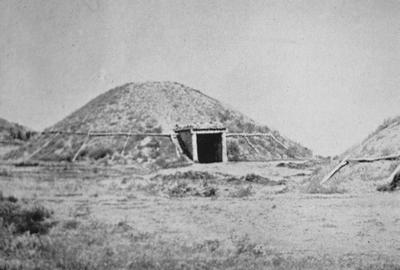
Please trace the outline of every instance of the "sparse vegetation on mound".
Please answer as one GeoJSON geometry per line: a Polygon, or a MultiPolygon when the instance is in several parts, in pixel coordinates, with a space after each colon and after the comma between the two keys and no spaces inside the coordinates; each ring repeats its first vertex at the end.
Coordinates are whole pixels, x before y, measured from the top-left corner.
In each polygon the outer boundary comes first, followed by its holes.
{"type": "MultiPolygon", "coordinates": [[[[398,160],[393,159],[389,160],[381,160],[372,162],[362,163],[352,162],[344,167],[332,177],[329,181],[333,185],[341,184],[347,190],[358,192],[362,189],[372,191],[378,190],[385,191],[395,190],[392,183],[385,182],[398,165],[398,160]]],[[[387,119],[360,144],[351,148],[341,155],[341,158],[350,157],[350,159],[381,158],[391,156],[395,156],[400,154],[400,116],[395,118],[387,119]]],[[[340,159],[332,161],[324,166],[323,170],[317,172],[311,177],[311,182],[321,181],[325,175],[339,163],[340,159]]]]}
{"type": "Polygon", "coordinates": [[[27,141],[28,141],[37,134],[33,131],[21,125],[14,123],[8,122],[7,120],[0,118],[0,159],[6,154],[16,149],[27,141]]]}
{"type": "Polygon", "coordinates": [[[0,118],[0,143],[10,143],[10,144],[23,142],[28,140],[32,138],[31,137],[35,135],[36,133],[28,128],[18,124],[9,122],[7,120],[0,118]]]}
{"type": "Polygon", "coordinates": [[[346,151],[342,156],[342,157],[350,155],[351,157],[355,158],[384,156],[400,154],[400,116],[388,119],[387,119],[374,131],[363,140],[360,144],[353,147],[346,151]]]}
{"type": "MultiPolygon", "coordinates": [[[[223,126],[227,128],[229,132],[272,132],[268,127],[256,124],[253,120],[238,112],[225,106],[220,102],[198,91],[178,83],[170,82],[147,82],[126,84],[111,90],[97,97],[64,119],[47,130],[52,130],[78,132],[99,131],[129,131],[139,133],[170,133],[177,125],[182,126],[188,125],[223,126]]],[[[162,167],[167,167],[185,163],[177,153],[174,145],[169,138],[136,136],[128,137],[111,137],[91,138],[78,157],[78,160],[100,160],[106,158],[122,164],[136,162],[147,166],[162,167]]],[[[228,138],[228,156],[230,160],[265,160],[290,157],[295,153],[299,157],[307,157],[312,155],[310,150],[282,136],[276,131],[272,131],[275,137],[289,147],[290,151],[286,150],[274,141],[267,137],[255,137],[249,138],[250,143],[255,147],[257,152],[242,138],[228,138]]],[[[46,135],[41,136],[29,144],[6,155],[6,159],[16,159],[28,156],[43,147],[40,151],[33,155],[31,159],[50,161],[71,161],[85,140],[85,136],[75,135],[59,135],[54,136],[46,135]]]]}

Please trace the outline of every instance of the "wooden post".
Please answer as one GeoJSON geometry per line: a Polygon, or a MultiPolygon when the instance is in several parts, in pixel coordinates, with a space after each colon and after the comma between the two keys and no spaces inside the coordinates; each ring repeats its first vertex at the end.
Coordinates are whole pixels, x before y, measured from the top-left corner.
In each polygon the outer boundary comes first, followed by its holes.
{"type": "Polygon", "coordinates": [[[226,132],[222,132],[221,136],[222,138],[222,162],[228,162],[227,149],[227,143],[226,136],[226,132]]]}
{"type": "Polygon", "coordinates": [[[192,142],[192,158],[194,162],[199,162],[198,158],[198,154],[197,139],[197,134],[195,133],[191,130],[191,134],[192,142]]]}

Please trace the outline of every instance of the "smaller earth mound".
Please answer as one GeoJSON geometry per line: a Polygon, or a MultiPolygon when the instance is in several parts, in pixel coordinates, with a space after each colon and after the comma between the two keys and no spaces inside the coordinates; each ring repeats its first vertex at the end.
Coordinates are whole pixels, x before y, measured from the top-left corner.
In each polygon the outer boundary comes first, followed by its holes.
{"type": "MultiPolygon", "coordinates": [[[[383,158],[400,155],[400,116],[394,118],[385,120],[380,126],[358,145],[351,148],[342,154],[338,160],[335,160],[326,165],[321,167],[313,176],[311,180],[314,186],[324,178],[340,161],[346,157],[351,160],[383,158]]],[[[350,162],[332,177],[325,185],[332,187],[340,187],[340,189],[358,193],[361,192],[373,192],[378,188],[387,183],[389,177],[400,163],[400,159],[390,159],[371,162],[357,163],[359,162],[350,162]]]]}
{"type": "Polygon", "coordinates": [[[0,156],[1,156],[12,150],[17,148],[24,143],[32,138],[35,133],[34,131],[28,128],[18,124],[10,122],[0,117],[0,156]]]}

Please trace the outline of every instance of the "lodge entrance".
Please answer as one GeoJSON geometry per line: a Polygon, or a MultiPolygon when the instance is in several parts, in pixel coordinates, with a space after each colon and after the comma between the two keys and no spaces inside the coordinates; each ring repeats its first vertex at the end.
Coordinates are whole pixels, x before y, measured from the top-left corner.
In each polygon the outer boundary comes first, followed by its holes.
{"type": "Polygon", "coordinates": [[[223,162],[227,162],[226,134],[226,128],[195,128],[191,126],[175,129],[179,143],[184,153],[195,162],[204,163],[223,162]]]}

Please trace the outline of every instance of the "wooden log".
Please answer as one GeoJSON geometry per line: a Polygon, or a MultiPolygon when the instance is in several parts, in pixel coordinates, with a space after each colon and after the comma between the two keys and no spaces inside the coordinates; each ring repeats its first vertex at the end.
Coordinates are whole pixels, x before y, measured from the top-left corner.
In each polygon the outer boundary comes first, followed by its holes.
{"type": "Polygon", "coordinates": [[[121,152],[121,155],[124,155],[125,150],[127,146],[128,142],[130,138],[130,135],[129,135],[126,140],[124,144],[123,148],[121,152]]]}
{"type": "Polygon", "coordinates": [[[78,150],[74,156],[72,160],[72,162],[75,162],[77,158],[86,145],[86,144],[89,140],[91,135],[90,136],[90,131],[88,131],[87,136],[81,146],[78,150]]]}
{"type": "Polygon", "coordinates": [[[280,142],[271,132],[270,137],[285,149],[288,150],[288,148],[281,142],[280,142]]]}
{"type": "Polygon", "coordinates": [[[383,156],[368,158],[351,159],[347,159],[348,162],[357,163],[368,163],[377,161],[390,160],[395,160],[400,158],[400,155],[391,155],[389,156],[383,156]]]}
{"type": "Polygon", "coordinates": [[[248,136],[271,136],[271,133],[227,133],[226,136],[229,137],[248,136]]]}
{"type": "Polygon", "coordinates": [[[122,132],[118,132],[114,133],[110,132],[105,132],[103,133],[99,132],[97,133],[92,133],[91,135],[92,137],[109,136],[144,136],[163,137],[168,137],[170,136],[169,132],[168,134],[158,133],[138,133],[122,132]]]}
{"type": "Polygon", "coordinates": [[[258,148],[257,150],[254,145],[250,142],[247,136],[244,136],[245,139],[248,144],[255,152],[259,154],[258,148]]]}
{"type": "Polygon", "coordinates": [[[320,182],[321,185],[328,181],[331,177],[332,177],[342,168],[346,166],[349,162],[347,160],[347,156],[346,158],[342,160],[339,164],[324,177],[320,182]]]}
{"type": "Polygon", "coordinates": [[[400,171],[400,164],[399,164],[387,179],[386,181],[387,183],[391,183],[394,179],[397,173],[398,174],[400,171]]]}
{"type": "MultiPolygon", "coordinates": [[[[347,165],[347,164],[352,163],[367,163],[385,160],[395,160],[399,158],[400,158],[400,155],[393,155],[391,156],[385,156],[370,158],[350,159],[348,156],[344,159],[328,174],[324,177],[320,183],[321,185],[328,181],[328,180],[336,174],[339,170],[347,165]]],[[[389,182],[390,180],[389,179],[393,179],[394,175],[400,171],[400,164],[388,179],[389,182]]]]}
{"type": "Polygon", "coordinates": [[[29,160],[35,155],[41,151],[43,149],[48,146],[51,141],[52,143],[52,141],[56,136],[57,138],[58,133],[55,133],[54,136],[52,136],[41,146],[35,151],[28,156],[28,157],[24,159],[25,162],[29,160]]]}
{"type": "MultiPolygon", "coordinates": [[[[121,132],[105,132],[98,131],[94,132],[91,132],[90,136],[92,137],[105,136],[146,136],[165,137],[169,137],[171,133],[141,133],[121,132]]],[[[43,134],[53,134],[55,133],[67,135],[87,135],[87,132],[79,132],[59,131],[47,131],[42,133],[43,134]]]]}
{"type": "Polygon", "coordinates": [[[227,133],[226,137],[251,137],[264,136],[272,138],[272,139],[285,149],[288,150],[288,147],[281,142],[271,133],[227,133]]]}
{"type": "Polygon", "coordinates": [[[176,153],[177,156],[180,157],[184,154],[182,150],[178,140],[175,134],[171,134],[170,137],[172,143],[174,144],[176,153]]]}

